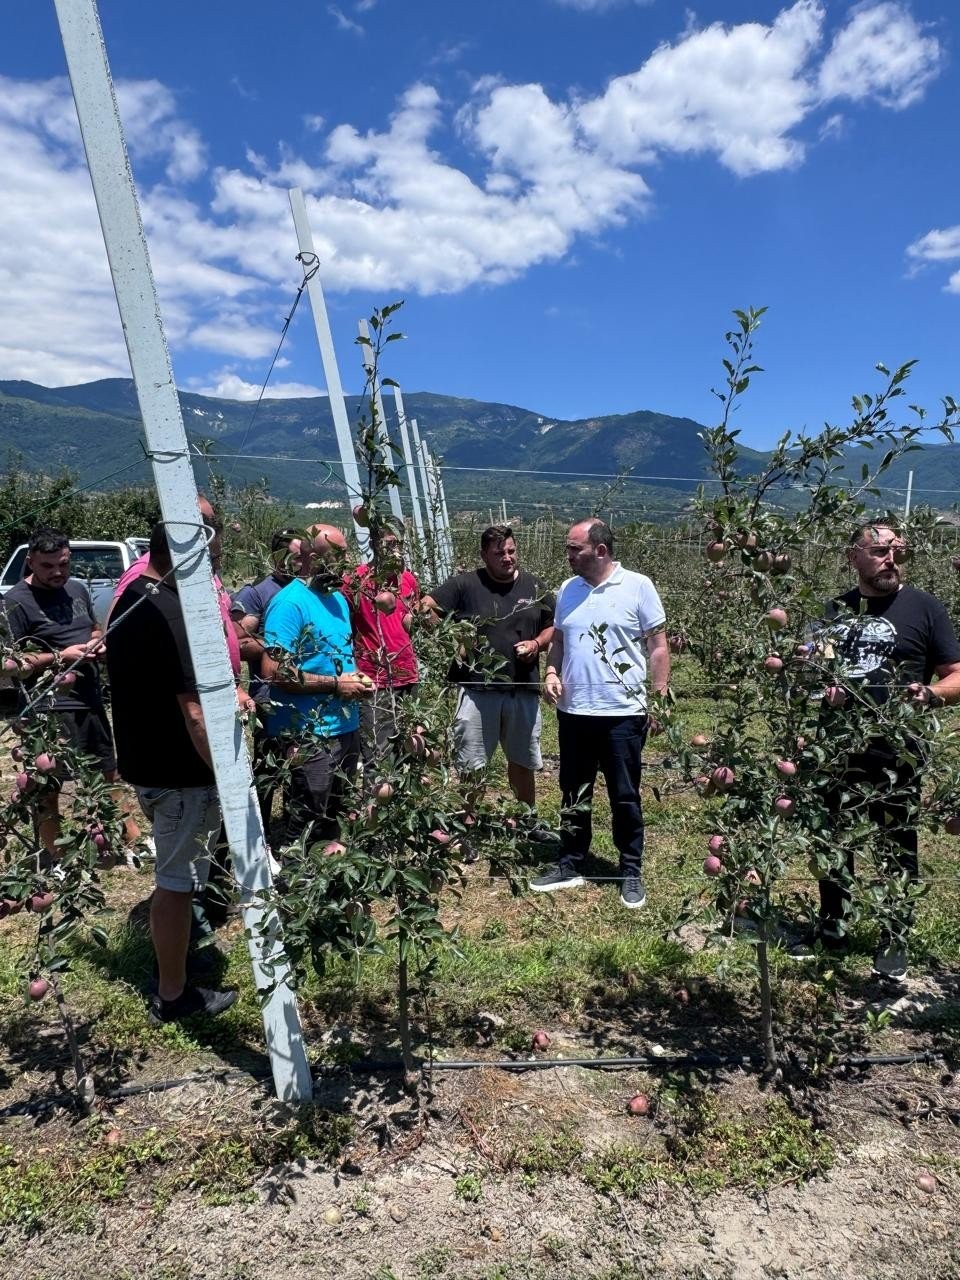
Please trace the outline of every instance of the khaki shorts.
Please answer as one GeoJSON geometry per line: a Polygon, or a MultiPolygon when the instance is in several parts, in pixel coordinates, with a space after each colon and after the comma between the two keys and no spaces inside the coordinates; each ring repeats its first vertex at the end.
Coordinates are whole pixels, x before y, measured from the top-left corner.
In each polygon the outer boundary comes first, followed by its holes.
{"type": "Polygon", "coordinates": [[[540,701],[538,693],[519,690],[496,691],[490,690],[469,690],[461,688],[457,703],[453,728],[457,768],[463,771],[484,769],[500,744],[508,762],[534,771],[542,769],[542,759],[539,745],[541,724],[540,701]]]}
{"type": "Polygon", "coordinates": [[[175,789],[136,787],[143,813],[151,820],[156,851],[155,878],[158,887],[173,892],[189,893],[206,885],[209,869],[209,861],[218,838],[221,824],[221,813],[217,789],[213,785],[175,789]]]}

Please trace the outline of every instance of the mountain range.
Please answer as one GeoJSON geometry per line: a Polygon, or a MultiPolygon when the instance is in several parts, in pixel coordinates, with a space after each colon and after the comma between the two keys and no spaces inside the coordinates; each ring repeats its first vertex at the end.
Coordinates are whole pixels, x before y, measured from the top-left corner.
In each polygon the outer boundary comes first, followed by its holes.
{"type": "MultiPolygon", "coordinates": [[[[449,506],[485,514],[505,499],[511,516],[534,517],[543,505],[564,516],[590,509],[605,495],[602,505],[636,518],[667,519],[681,512],[700,480],[709,478],[700,434],[704,427],[692,420],[646,410],[567,421],[513,405],[418,392],[403,394],[406,412],[442,461],[449,506]],[[629,470],[631,478],[618,485],[611,478],[629,470]]],[[[102,489],[150,481],[150,470],[141,446],[142,424],[132,379],[108,379],[75,386],[48,388],[26,381],[0,381],[0,456],[21,459],[24,470],[48,474],[67,468],[83,482],[102,489]]],[[[233,484],[265,479],[273,496],[300,504],[343,500],[343,486],[324,461],[339,458],[328,398],[263,399],[258,409],[251,403],[180,392],[187,435],[198,450],[198,482],[206,480],[204,454],[222,460],[211,463],[233,484]]],[[[894,464],[883,483],[895,490],[905,488],[907,471],[913,469],[916,498],[946,509],[960,486],[960,444],[925,445],[894,464]]],[[[348,415],[354,423],[363,408],[360,397],[348,397],[348,415]]],[[[761,465],[764,454],[743,449],[744,466],[761,465]]],[[[388,423],[394,423],[392,397],[385,393],[388,423]]],[[[891,492],[889,505],[901,505],[903,497],[891,492]]]]}

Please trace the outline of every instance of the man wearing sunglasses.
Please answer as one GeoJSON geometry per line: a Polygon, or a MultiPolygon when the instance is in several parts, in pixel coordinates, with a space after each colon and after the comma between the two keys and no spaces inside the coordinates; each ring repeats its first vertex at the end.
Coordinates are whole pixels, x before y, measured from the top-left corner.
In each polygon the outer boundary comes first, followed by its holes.
{"type": "MultiPolygon", "coordinates": [[[[857,585],[827,605],[825,620],[816,632],[816,647],[825,658],[838,659],[837,675],[848,698],[868,698],[879,706],[900,695],[921,706],[933,708],[960,701],[960,647],[946,609],[935,597],[902,581],[908,549],[895,526],[882,520],[858,525],[847,549],[847,561],[857,576],[857,585]]],[[[846,756],[844,771],[823,797],[839,824],[854,822],[864,815],[873,826],[878,862],[916,882],[918,875],[917,815],[920,803],[920,775],[917,764],[926,751],[922,739],[912,735],[909,750],[879,735],[846,756]]],[[[845,925],[854,859],[853,849],[847,850],[847,873],[820,880],[820,940],[826,950],[841,954],[848,948],[845,925]]],[[[904,937],[910,923],[911,909],[906,902],[882,937],[874,965],[875,975],[901,982],[908,972],[904,937]]],[[[794,959],[808,959],[813,952],[802,942],[790,949],[794,959]]]]}

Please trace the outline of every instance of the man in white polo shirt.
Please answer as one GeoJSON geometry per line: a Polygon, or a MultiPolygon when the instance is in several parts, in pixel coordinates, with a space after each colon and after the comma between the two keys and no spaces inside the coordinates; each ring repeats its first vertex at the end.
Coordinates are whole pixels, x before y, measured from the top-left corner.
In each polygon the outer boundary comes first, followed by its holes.
{"type": "Polygon", "coordinates": [[[557,596],[553,635],[544,682],[544,697],[558,709],[560,765],[559,778],[565,812],[559,863],[530,882],[530,889],[541,893],[583,885],[581,868],[590,848],[592,829],[590,806],[598,770],[604,775],[611,807],[613,839],[620,856],[621,904],[630,909],[642,908],[646,899],[642,876],[644,828],[640,796],[641,756],[648,729],[646,686],[648,665],[651,685],[658,694],[666,693],[671,670],[663,607],[654,585],[647,576],[625,569],[613,559],[614,539],[609,526],[597,518],[575,524],[567,534],[566,557],[576,576],[565,580],[557,596]]]}

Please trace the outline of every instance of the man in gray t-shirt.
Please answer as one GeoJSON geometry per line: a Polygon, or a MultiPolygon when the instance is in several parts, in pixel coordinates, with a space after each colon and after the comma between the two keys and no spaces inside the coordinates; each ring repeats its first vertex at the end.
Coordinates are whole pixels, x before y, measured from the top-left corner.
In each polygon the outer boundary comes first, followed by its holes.
{"type": "MultiPolygon", "coordinates": [[[[5,595],[2,601],[10,640],[29,645],[29,651],[19,655],[22,671],[20,683],[21,707],[30,701],[32,684],[43,672],[76,666],[51,692],[49,704],[58,716],[61,739],[96,760],[108,783],[118,779],[112,734],[102,700],[98,661],[103,652],[102,633],[95,618],[91,598],[85,584],[69,577],[70,549],[68,537],[55,529],[37,529],[30,541],[26,562],[28,575],[5,595]]],[[[56,842],[60,832],[58,789],[46,788],[41,805],[38,830],[42,844],[53,862],[60,858],[56,842]]],[[[140,839],[139,827],[129,815],[125,819],[125,838],[128,845],[140,839]]]]}

